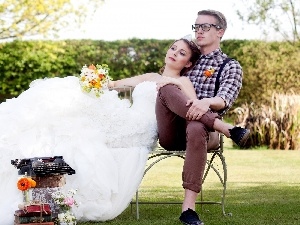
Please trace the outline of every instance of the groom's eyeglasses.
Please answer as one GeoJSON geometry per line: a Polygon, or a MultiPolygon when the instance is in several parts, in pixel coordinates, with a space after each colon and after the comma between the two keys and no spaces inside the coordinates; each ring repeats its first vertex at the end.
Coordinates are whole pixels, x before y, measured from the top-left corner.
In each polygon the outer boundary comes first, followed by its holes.
{"type": "Polygon", "coordinates": [[[206,32],[210,30],[212,28],[210,27],[215,27],[216,29],[220,29],[222,28],[218,25],[205,23],[203,24],[196,24],[192,25],[192,29],[194,32],[198,32],[201,27],[202,31],[205,31],[206,32]]]}

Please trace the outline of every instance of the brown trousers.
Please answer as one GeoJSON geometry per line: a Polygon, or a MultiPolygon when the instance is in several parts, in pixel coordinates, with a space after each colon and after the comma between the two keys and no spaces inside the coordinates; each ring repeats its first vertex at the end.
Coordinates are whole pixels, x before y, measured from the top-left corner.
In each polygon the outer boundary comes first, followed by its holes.
{"type": "Polygon", "coordinates": [[[159,142],[161,146],[167,150],[186,150],[186,157],[184,163],[182,175],[183,188],[191,190],[199,193],[201,189],[203,175],[205,168],[207,157],[207,146],[209,138],[209,133],[214,131],[213,126],[215,119],[221,117],[216,113],[209,111],[202,116],[199,120],[187,120],[186,117],[187,112],[190,106],[185,106],[188,99],[178,87],[172,84],[168,84],[160,89],[157,96],[156,107],[156,115],[158,127],[159,142]]]}

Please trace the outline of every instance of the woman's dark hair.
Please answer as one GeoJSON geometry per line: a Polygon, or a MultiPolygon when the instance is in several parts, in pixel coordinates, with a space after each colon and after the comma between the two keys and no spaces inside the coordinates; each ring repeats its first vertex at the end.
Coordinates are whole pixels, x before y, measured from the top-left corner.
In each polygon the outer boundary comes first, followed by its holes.
{"type": "MultiPolygon", "coordinates": [[[[192,64],[191,66],[187,68],[185,66],[180,72],[181,77],[183,75],[194,67],[197,61],[198,60],[201,53],[199,47],[192,41],[190,41],[184,38],[180,38],[182,39],[175,40],[170,46],[170,47],[175,43],[178,41],[182,40],[183,41],[188,45],[192,53],[190,60],[189,60],[192,64]]],[[[160,69],[159,73],[162,74],[164,70],[165,66],[164,66],[160,69]]]]}

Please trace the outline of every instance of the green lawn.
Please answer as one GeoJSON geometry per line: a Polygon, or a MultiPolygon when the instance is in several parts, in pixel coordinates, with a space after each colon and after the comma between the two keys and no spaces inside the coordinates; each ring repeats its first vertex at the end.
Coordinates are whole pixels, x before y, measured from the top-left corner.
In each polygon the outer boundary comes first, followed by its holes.
{"type": "MultiPolygon", "coordinates": [[[[300,224],[300,151],[260,150],[236,150],[225,144],[225,154],[228,170],[228,176],[226,200],[226,213],[232,214],[232,216],[222,216],[220,205],[197,205],[197,210],[206,225],[243,225],[247,224],[254,225],[272,225],[277,224],[279,225],[300,224]]],[[[183,195],[183,191],[181,187],[181,172],[183,160],[179,158],[170,158],[163,161],[156,165],[148,172],[144,178],[140,188],[140,201],[182,201],[183,195]]],[[[105,224],[118,225],[149,225],[155,224],[160,225],[164,224],[172,225],[181,224],[178,220],[181,210],[181,204],[163,205],[146,205],[140,205],[140,219],[136,221],[135,212],[135,205],[132,212],[130,206],[119,216],[112,221],[102,222],[93,222],[79,223],[79,225],[105,224]]],[[[204,191],[204,200],[220,200],[221,192],[221,187],[216,176],[211,172],[203,187],[204,191]]]]}

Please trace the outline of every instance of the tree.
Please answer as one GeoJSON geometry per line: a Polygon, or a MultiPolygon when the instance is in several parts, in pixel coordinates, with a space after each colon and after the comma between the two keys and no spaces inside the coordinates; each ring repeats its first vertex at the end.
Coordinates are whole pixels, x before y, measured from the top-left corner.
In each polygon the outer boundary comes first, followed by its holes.
{"type": "Polygon", "coordinates": [[[300,41],[300,35],[299,31],[300,25],[300,0],[255,0],[251,1],[247,0],[242,0],[244,7],[245,11],[241,10],[237,10],[237,14],[241,20],[251,24],[252,23],[262,26],[262,30],[267,36],[271,27],[275,32],[280,34],[283,39],[293,44],[298,41],[300,41]]]}
{"type": "Polygon", "coordinates": [[[26,36],[42,35],[47,36],[53,35],[55,36],[58,31],[71,24],[73,25],[80,25],[86,17],[94,13],[98,6],[104,2],[104,0],[31,0],[0,0],[0,40],[22,38],[26,36]]]}

